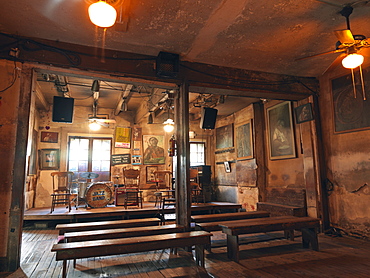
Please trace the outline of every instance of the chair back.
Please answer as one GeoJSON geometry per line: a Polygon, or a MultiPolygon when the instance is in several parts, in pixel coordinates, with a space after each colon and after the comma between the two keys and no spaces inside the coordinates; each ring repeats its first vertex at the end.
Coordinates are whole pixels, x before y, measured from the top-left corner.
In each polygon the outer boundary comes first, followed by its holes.
{"type": "Polygon", "coordinates": [[[72,177],[74,173],[72,172],[53,172],[51,173],[53,184],[53,190],[54,192],[61,191],[70,191],[71,187],[72,177]]]}
{"type": "Polygon", "coordinates": [[[155,176],[155,182],[158,182],[158,188],[162,188],[161,184],[162,186],[163,184],[166,189],[171,189],[172,186],[171,181],[172,172],[169,170],[157,170],[153,172],[155,176]]]}
{"type": "Polygon", "coordinates": [[[190,168],[189,173],[190,183],[190,187],[193,189],[199,189],[200,187],[199,182],[198,169],[194,168],[190,168]]]}
{"type": "Polygon", "coordinates": [[[140,185],[140,170],[136,169],[125,169],[124,167],[123,171],[123,175],[124,183],[125,187],[139,187],[140,185]]]}

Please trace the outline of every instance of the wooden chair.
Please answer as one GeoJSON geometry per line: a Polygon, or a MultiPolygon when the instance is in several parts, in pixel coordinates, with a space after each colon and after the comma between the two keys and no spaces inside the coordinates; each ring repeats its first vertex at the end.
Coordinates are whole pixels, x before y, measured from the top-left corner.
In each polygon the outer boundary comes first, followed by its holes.
{"type": "Polygon", "coordinates": [[[123,179],[124,185],[126,188],[131,187],[135,187],[139,188],[140,186],[140,170],[136,169],[128,169],[124,168],[123,171],[123,179]]]}
{"type": "Polygon", "coordinates": [[[165,197],[162,199],[160,217],[159,217],[161,220],[161,224],[164,225],[165,225],[166,222],[169,222],[176,221],[176,213],[166,213],[166,210],[171,209],[175,209],[176,207],[176,199],[174,198],[167,198],[165,197]]]}
{"type": "Polygon", "coordinates": [[[51,172],[53,187],[53,192],[51,195],[52,199],[51,210],[51,214],[54,210],[56,205],[67,205],[69,212],[71,209],[71,187],[72,177],[74,173],[72,172],[51,172]]]}
{"type": "Polygon", "coordinates": [[[150,181],[156,183],[156,192],[154,193],[155,199],[155,207],[156,207],[158,203],[159,205],[162,203],[162,199],[163,197],[162,192],[159,191],[163,184],[166,189],[171,189],[171,178],[172,172],[169,170],[156,170],[158,171],[154,171],[154,180],[152,180],[150,181]]]}
{"type": "Polygon", "coordinates": [[[190,182],[191,194],[192,202],[195,203],[204,203],[205,201],[205,200],[202,188],[201,187],[199,181],[198,169],[192,168],[191,168],[189,172],[190,182]]]}

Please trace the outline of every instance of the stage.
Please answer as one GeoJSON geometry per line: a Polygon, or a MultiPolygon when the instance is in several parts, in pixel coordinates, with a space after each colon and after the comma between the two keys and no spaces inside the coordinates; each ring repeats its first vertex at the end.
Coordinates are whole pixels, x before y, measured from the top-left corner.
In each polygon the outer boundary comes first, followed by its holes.
{"type": "MultiPolygon", "coordinates": [[[[126,209],[122,206],[109,205],[103,208],[85,208],[83,205],[77,208],[73,207],[70,212],[64,207],[60,206],[56,207],[52,214],[50,211],[50,207],[42,208],[33,208],[24,212],[24,221],[46,221],[69,222],[78,222],[89,221],[98,219],[102,219],[106,220],[111,219],[130,219],[134,218],[157,217],[161,209],[157,207],[154,207],[154,203],[150,202],[143,202],[143,208],[131,206],[126,209]]],[[[224,202],[210,202],[208,203],[201,203],[193,204],[191,208],[192,214],[204,214],[235,211],[241,209],[241,205],[239,204],[224,202]]],[[[167,213],[175,213],[175,208],[170,207],[165,209],[167,213]]]]}

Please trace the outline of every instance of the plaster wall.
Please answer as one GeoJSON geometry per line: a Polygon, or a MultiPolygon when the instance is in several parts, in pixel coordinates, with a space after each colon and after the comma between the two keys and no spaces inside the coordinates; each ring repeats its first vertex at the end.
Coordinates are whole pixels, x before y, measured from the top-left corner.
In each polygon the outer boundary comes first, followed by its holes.
{"type": "MultiPolygon", "coordinates": [[[[362,237],[370,238],[370,161],[370,147],[369,143],[370,133],[369,127],[358,130],[348,130],[340,133],[335,131],[334,124],[334,107],[338,103],[334,103],[331,91],[331,80],[350,73],[342,69],[338,69],[334,72],[328,73],[320,79],[321,94],[320,99],[320,107],[322,123],[327,176],[328,180],[326,187],[328,191],[330,220],[332,226],[344,230],[346,233],[362,237]]],[[[362,106],[353,106],[348,100],[345,112],[349,115],[361,111],[361,115],[367,111],[362,111],[362,106]]],[[[353,97],[353,89],[347,91],[349,97],[353,97]]],[[[369,98],[369,87],[365,85],[367,89],[367,94],[369,98]]]]}

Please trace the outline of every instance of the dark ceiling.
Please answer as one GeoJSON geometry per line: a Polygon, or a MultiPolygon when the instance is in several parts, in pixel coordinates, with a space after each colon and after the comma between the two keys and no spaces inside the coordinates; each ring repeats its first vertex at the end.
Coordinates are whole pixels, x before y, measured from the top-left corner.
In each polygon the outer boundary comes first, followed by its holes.
{"type": "MultiPolygon", "coordinates": [[[[346,19],[339,13],[345,5],[350,4],[354,9],[350,17],[351,29],[354,34],[370,35],[370,1],[356,1],[349,3],[345,0],[332,0],[328,1],[308,0],[304,1],[292,0],[175,0],[168,1],[157,0],[108,0],[118,9],[118,20],[114,26],[106,30],[104,48],[109,49],[155,56],[161,51],[180,54],[180,60],[272,73],[311,77],[319,77],[330,65],[339,54],[332,54],[296,61],[299,58],[335,49],[337,39],[333,32],[335,30],[346,29],[346,19]]],[[[89,5],[96,1],[90,0],[34,0],[30,1],[13,0],[11,1],[2,1],[0,13],[0,32],[29,37],[60,41],[94,47],[103,47],[103,29],[96,27],[90,22],[87,11],[89,5]]]]}

